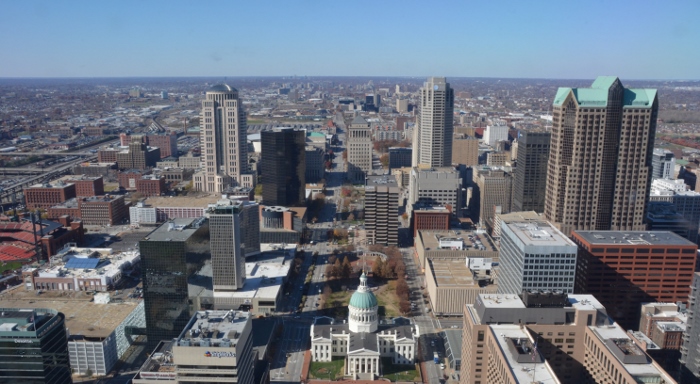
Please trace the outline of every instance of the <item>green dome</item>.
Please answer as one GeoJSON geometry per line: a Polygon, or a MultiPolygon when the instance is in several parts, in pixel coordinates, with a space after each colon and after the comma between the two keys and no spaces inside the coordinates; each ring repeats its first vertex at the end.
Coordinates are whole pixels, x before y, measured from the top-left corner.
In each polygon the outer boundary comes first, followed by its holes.
{"type": "Polygon", "coordinates": [[[378,306],[378,302],[375,296],[372,292],[366,292],[356,291],[351,297],[349,305],[356,308],[365,309],[370,309],[378,306]]]}

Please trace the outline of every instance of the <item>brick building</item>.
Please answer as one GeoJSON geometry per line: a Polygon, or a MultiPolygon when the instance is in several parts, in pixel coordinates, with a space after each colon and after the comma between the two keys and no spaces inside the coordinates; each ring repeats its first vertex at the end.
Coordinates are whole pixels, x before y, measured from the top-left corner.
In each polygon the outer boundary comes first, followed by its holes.
{"type": "Polygon", "coordinates": [[[116,159],[119,169],[146,169],[150,167],[154,167],[160,158],[160,149],[155,147],[151,147],[138,141],[135,135],[127,149],[123,149],[117,152],[116,159]]]}
{"type": "Polygon", "coordinates": [[[117,154],[120,149],[118,148],[103,148],[99,150],[98,150],[97,154],[98,158],[98,163],[116,163],[117,161],[117,154]]]}
{"type": "Polygon", "coordinates": [[[136,180],[136,191],[144,196],[161,196],[167,191],[165,177],[151,174],[153,175],[146,175],[141,178],[136,180]]]}
{"type": "Polygon", "coordinates": [[[177,142],[177,134],[174,132],[170,133],[150,134],[144,136],[138,135],[133,136],[122,133],[120,136],[121,146],[128,146],[132,141],[132,137],[136,136],[140,138],[141,142],[146,144],[152,147],[156,147],[160,149],[160,158],[166,158],[172,156],[178,157],[177,142]]]}
{"type": "Polygon", "coordinates": [[[697,257],[697,245],[671,232],[665,231],[572,231],[572,239],[579,247],[576,277],[576,292],[586,292],[596,296],[625,329],[634,328],[639,324],[640,303],[649,302],[687,302],[697,257]]]}
{"type": "Polygon", "coordinates": [[[121,188],[132,191],[137,189],[137,180],[140,180],[144,176],[151,173],[150,171],[146,171],[130,169],[119,173],[117,177],[120,189],[121,188]]]}
{"type": "Polygon", "coordinates": [[[54,220],[59,218],[63,216],[67,216],[71,218],[80,218],[81,216],[80,209],[77,198],[71,198],[62,203],[53,206],[47,209],[48,218],[54,220]]]}
{"type": "Polygon", "coordinates": [[[114,225],[121,224],[124,220],[128,218],[128,210],[124,200],[124,196],[114,196],[106,195],[104,196],[96,196],[79,199],[78,203],[80,208],[81,219],[85,225],[114,225]]]}
{"type": "Polygon", "coordinates": [[[414,238],[417,235],[419,230],[449,230],[450,226],[450,220],[451,212],[450,207],[436,206],[414,206],[412,215],[413,215],[414,238]]]}
{"type": "Polygon", "coordinates": [[[66,182],[75,184],[76,193],[76,197],[81,197],[98,196],[104,194],[104,189],[103,176],[72,175],[74,176],[67,176],[62,179],[66,182]]]}
{"type": "Polygon", "coordinates": [[[43,208],[46,209],[63,202],[71,198],[76,197],[76,189],[75,184],[59,181],[53,184],[46,183],[44,184],[37,184],[24,189],[24,193],[27,209],[32,210],[39,208],[43,208]]]}

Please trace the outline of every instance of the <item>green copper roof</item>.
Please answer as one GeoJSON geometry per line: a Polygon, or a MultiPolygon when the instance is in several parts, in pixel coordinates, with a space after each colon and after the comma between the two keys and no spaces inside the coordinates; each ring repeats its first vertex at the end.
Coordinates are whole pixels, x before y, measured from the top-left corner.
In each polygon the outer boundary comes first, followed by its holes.
{"type": "Polygon", "coordinates": [[[351,306],[362,309],[370,309],[378,306],[378,302],[375,296],[372,292],[364,292],[356,291],[351,297],[349,304],[351,306]]]}
{"type": "MultiPolygon", "coordinates": [[[[608,104],[608,96],[609,90],[618,79],[616,76],[599,76],[593,83],[590,88],[559,88],[553,102],[554,106],[562,106],[568,95],[572,93],[579,107],[606,107],[608,104]]],[[[656,90],[652,89],[630,89],[624,88],[623,107],[630,108],[651,108],[656,97],[656,90]]]]}

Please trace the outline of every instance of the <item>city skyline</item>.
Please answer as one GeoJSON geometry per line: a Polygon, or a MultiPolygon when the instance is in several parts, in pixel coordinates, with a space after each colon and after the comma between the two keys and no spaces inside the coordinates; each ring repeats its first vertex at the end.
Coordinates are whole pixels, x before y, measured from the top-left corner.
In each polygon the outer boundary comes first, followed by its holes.
{"type": "Polygon", "coordinates": [[[612,74],[627,79],[700,79],[700,51],[689,49],[700,37],[700,28],[692,19],[700,5],[689,1],[668,3],[661,7],[652,1],[634,2],[559,4],[555,7],[532,7],[529,3],[467,4],[447,2],[440,6],[423,7],[397,2],[380,3],[362,2],[344,9],[274,2],[262,4],[220,4],[215,11],[224,20],[201,29],[194,20],[211,19],[212,9],[191,3],[154,2],[86,3],[77,2],[49,3],[33,2],[6,3],[0,19],[0,49],[11,54],[4,58],[0,77],[83,77],[280,76],[284,75],[333,76],[416,76],[534,78],[593,78],[602,74],[612,74]],[[416,23],[421,23],[420,34],[411,34],[416,23]],[[408,58],[397,63],[402,54],[408,58]]]}

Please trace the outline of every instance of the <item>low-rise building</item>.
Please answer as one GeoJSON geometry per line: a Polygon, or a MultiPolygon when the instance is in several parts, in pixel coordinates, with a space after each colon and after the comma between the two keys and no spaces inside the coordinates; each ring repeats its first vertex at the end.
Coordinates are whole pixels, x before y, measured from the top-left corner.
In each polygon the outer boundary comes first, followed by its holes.
{"type": "Polygon", "coordinates": [[[477,258],[490,259],[494,262],[498,262],[499,258],[499,254],[498,250],[490,236],[484,231],[433,231],[430,230],[426,231],[418,231],[418,235],[415,238],[415,251],[421,267],[425,270],[427,267],[427,260],[431,259],[452,260],[460,260],[463,262],[468,258],[477,258]]]}
{"type": "Polygon", "coordinates": [[[128,191],[135,191],[137,187],[137,180],[139,180],[146,175],[150,174],[152,172],[149,170],[141,170],[132,169],[128,170],[119,172],[117,176],[119,187],[124,189],[128,191]]]}
{"type": "Polygon", "coordinates": [[[90,176],[83,174],[67,176],[62,178],[65,182],[74,184],[76,189],[76,197],[86,197],[104,195],[104,185],[102,176],[90,176]]]}
{"type": "Polygon", "coordinates": [[[24,193],[27,209],[32,210],[40,208],[47,209],[54,205],[62,203],[69,199],[76,197],[76,189],[75,184],[65,182],[60,180],[52,184],[51,183],[37,184],[24,189],[24,193]]]}
{"type": "Polygon", "coordinates": [[[260,242],[263,244],[294,244],[298,243],[301,237],[306,219],[306,208],[300,207],[296,207],[290,208],[278,206],[264,206],[260,205],[260,242]]]}
{"type": "Polygon", "coordinates": [[[423,230],[427,231],[429,230],[436,231],[446,231],[450,229],[451,211],[447,207],[437,206],[415,205],[413,209],[413,219],[414,237],[417,236],[418,232],[423,230]]]}
{"type": "Polygon", "coordinates": [[[124,196],[110,195],[96,196],[78,199],[78,203],[80,208],[80,217],[85,225],[115,225],[123,223],[128,217],[127,205],[125,205],[124,196]]]}
{"type": "Polygon", "coordinates": [[[160,196],[164,195],[167,190],[165,176],[160,175],[149,174],[151,175],[146,175],[136,180],[136,192],[144,196],[160,196]]]}
{"type": "Polygon", "coordinates": [[[428,259],[425,277],[426,285],[433,313],[440,316],[461,315],[465,304],[473,304],[478,294],[496,293],[498,287],[496,283],[496,271],[492,266],[492,259],[473,258],[465,260],[461,259],[446,260],[428,259]]]}
{"type": "Polygon", "coordinates": [[[74,167],[72,171],[76,175],[83,175],[91,177],[100,177],[98,176],[107,177],[111,173],[117,171],[116,162],[108,162],[104,163],[100,162],[101,163],[82,163],[74,167]]]}

